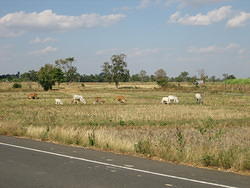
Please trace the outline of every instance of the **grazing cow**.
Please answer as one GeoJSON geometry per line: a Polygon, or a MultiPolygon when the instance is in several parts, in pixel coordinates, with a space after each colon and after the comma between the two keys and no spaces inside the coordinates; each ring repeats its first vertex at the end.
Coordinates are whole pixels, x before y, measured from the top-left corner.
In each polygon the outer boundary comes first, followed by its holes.
{"type": "Polygon", "coordinates": [[[55,99],[55,104],[58,105],[63,105],[63,103],[61,99],[55,99]]]}
{"type": "Polygon", "coordinates": [[[86,100],[80,95],[73,95],[72,103],[77,104],[79,103],[77,102],[83,102],[81,103],[86,104],[86,100]]]}
{"type": "Polygon", "coordinates": [[[105,100],[100,97],[96,97],[94,102],[92,103],[95,104],[104,104],[105,102],[105,100]]]}
{"type": "Polygon", "coordinates": [[[200,93],[196,93],[195,96],[196,102],[199,104],[203,103],[202,96],[200,93]]]}
{"type": "Polygon", "coordinates": [[[167,97],[163,97],[161,101],[162,104],[168,104],[175,103],[179,103],[179,101],[177,97],[172,95],[171,95],[167,97]]]}
{"type": "Polygon", "coordinates": [[[121,103],[126,103],[127,101],[124,96],[116,96],[114,100],[115,100],[121,103]]]}
{"type": "Polygon", "coordinates": [[[28,99],[39,99],[38,94],[36,93],[31,93],[27,95],[28,99]]]}

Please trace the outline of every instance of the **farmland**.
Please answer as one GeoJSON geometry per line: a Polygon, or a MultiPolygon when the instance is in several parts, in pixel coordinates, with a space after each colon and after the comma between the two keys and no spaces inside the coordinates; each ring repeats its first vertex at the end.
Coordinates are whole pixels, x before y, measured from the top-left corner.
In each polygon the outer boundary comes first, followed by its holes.
{"type": "Polygon", "coordinates": [[[250,168],[250,95],[247,85],[240,90],[236,87],[226,86],[221,83],[212,84],[208,83],[205,88],[197,88],[190,84],[185,84],[160,90],[155,83],[121,83],[120,89],[116,89],[113,84],[103,83],[66,83],[55,87],[52,91],[44,92],[37,83],[22,83],[22,88],[13,89],[11,82],[1,82],[0,87],[0,134],[8,135],[21,136],[66,144],[71,144],[123,153],[144,156],[179,163],[191,164],[197,166],[206,166],[227,169],[232,171],[249,172],[250,168]],[[180,103],[168,105],[160,104],[161,97],[171,95],[178,96],[180,103]],[[81,94],[86,100],[88,104],[71,104],[72,94],[81,94]],[[195,92],[200,92],[204,97],[204,105],[196,104],[194,97],[195,92]],[[121,104],[114,101],[114,97],[119,95],[126,97],[127,103],[121,104]],[[105,100],[104,104],[93,104],[94,97],[101,97],[105,100]],[[27,94],[33,92],[38,93],[39,99],[27,99],[27,94]],[[63,99],[64,105],[55,105],[55,98],[63,99]]]}

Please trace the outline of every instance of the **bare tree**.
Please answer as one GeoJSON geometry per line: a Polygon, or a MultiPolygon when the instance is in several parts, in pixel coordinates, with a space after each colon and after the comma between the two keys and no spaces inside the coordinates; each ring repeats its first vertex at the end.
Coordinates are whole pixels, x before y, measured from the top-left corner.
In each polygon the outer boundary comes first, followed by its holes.
{"type": "Polygon", "coordinates": [[[200,80],[202,80],[204,84],[205,84],[205,83],[208,78],[208,76],[206,74],[204,69],[200,69],[196,72],[198,72],[198,77],[199,75],[200,80]]]}
{"type": "Polygon", "coordinates": [[[167,76],[166,72],[162,69],[158,69],[155,73],[155,78],[158,79],[163,79],[167,78],[167,76]]]}
{"type": "Polygon", "coordinates": [[[158,69],[155,73],[155,77],[157,84],[161,87],[166,87],[168,83],[168,80],[166,72],[162,69],[158,69]]]}
{"type": "Polygon", "coordinates": [[[147,76],[147,72],[145,70],[141,70],[139,74],[139,76],[142,82],[145,81],[145,80],[147,76]]]}

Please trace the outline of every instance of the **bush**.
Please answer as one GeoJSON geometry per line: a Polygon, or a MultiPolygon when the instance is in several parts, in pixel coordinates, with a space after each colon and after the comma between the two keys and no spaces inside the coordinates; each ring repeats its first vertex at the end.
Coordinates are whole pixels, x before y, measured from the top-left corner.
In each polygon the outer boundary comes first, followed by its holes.
{"type": "Polygon", "coordinates": [[[134,145],[135,151],[137,153],[146,154],[150,156],[153,155],[153,151],[151,145],[151,143],[147,140],[140,140],[139,142],[134,145]]]}
{"type": "Polygon", "coordinates": [[[155,82],[157,82],[157,86],[158,85],[162,88],[163,88],[167,87],[168,83],[168,80],[166,79],[160,79],[155,82]]]}
{"type": "Polygon", "coordinates": [[[88,134],[89,147],[90,146],[95,146],[96,144],[95,132],[93,130],[92,132],[88,134]]]}
{"type": "Polygon", "coordinates": [[[22,88],[22,85],[19,83],[14,83],[12,87],[13,88],[22,88]]]}
{"type": "Polygon", "coordinates": [[[203,165],[206,166],[218,166],[218,159],[216,159],[215,155],[209,154],[205,154],[202,156],[202,160],[201,160],[203,165]]]}

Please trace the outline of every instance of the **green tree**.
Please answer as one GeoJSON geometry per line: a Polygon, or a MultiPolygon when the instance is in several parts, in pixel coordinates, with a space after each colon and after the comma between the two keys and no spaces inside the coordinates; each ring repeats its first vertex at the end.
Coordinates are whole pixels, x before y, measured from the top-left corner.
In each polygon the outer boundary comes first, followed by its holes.
{"type": "Polygon", "coordinates": [[[223,80],[233,79],[237,79],[236,78],[233,74],[230,75],[226,73],[221,76],[223,76],[223,80]]]}
{"type": "Polygon", "coordinates": [[[180,83],[183,82],[188,81],[188,75],[189,73],[185,71],[183,72],[181,72],[179,76],[177,76],[174,80],[178,82],[178,86],[180,86],[180,83]]]}
{"type": "Polygon", "coordinates": [[[188,78],[189,73],[185,71],[183,72],[181,72],[179,76],[177,78],[179,82],[185,82],[189,79],[188,78]]]}
{"type": "Polygon", "coordinates": [[[64,81],[64,75],[63,71],[59,68],[58,67],[54,67],[55,71],[54,69],[55,82],[57,82],[59,87],[60,84],[61,83],[64,81]]]}
{"type": "Polygon", "coordinates": [[[140,75],[139,74],[135,74],[130,76],[130,81],[141,81],[140,75]]]}
{"type": "Polygon", "coordinates": [[[105,62],[103,66],[101,67],[103,68],[102,70],[104,74],[106,79],[107,79],[111,82],[115,82],[115,85],[117,89],[119,85],[119,82],[124,81],[128,81],[129,79],[129,71],[127,68],[126,70],[127,64],[125,60],[126,59],[126,55],[125,54],[121,54],[119,55],[113,55],[111,58],[111,63],[105,62]]]}
{"type": "Polygon", "coordinates": [[[20,75],[22,76],[20,76],[22,80],[27,81],[34,81],[34,82],[38,81],[37,75],[37,71],[33,70],[31,70],[22,74],[20,75]]]}
{"type": "Polygon", "coordinates": [[[43,68],[42,66],[38,72],[38,81],[41,86],[42,86],[45,91],[51,90],[53,85],[55,85],[56,81],[57,77],[56,79],[57,68],[54,66],[50,64],[46,64],[43,68]]]}
{"type": "Polygon", "coordinates": [[[107,62],[104,62],[104,65],[102,67],[102,71],[104,78],[104,80],[111,83],[112,81],[112,65],[107,62]]]}

